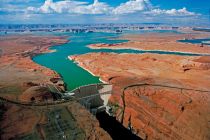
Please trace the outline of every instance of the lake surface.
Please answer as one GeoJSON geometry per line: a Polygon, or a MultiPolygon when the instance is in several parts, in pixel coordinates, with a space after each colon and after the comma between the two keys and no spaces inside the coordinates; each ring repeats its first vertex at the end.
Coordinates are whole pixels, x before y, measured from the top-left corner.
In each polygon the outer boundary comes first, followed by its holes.
{"type": "Polygon", "coordinates": [[[183,40],[179,40],[179,42],[188,43],[199,44],[203,43],[205,45],[210,45],[210,39],[208,38],[204,39],[189,39],[183,40]]]}
{"type": "Polygon", "coordinates": [[[187,55],[198,55],[196,54],[192,54],[175,52],[153,51],[141,51],[129,49],[121,49],[117,50],[107,49],[100,49],[96,50],[88,48],[87,45],[91,44],[100,43],[108,43],[106,44],[119,43],[125,42],[128,40],[116,40],[116,38],[121,34],[109,33],[76,33],[78,34],[70,33],[58,33],[54,35],[65,35],[69,36],[69,40],[71,40],[67,43],[62,45],[56,46],[49,48],[52,50],[56,50],[56,52],[43,54],[37,56],[33,58],[33,62],[34,61],[39,64],[51,69],[54,70],[61,75],[63,79],[67,86],[67,90],[72,90],[80,86],[89,84],[98,83],[100,82],[99,77],[96,77],[92,75],[88,72],[78,66],[74,62],[69,60],[68,57],[69,55],[73,55],[89,53],[94,52],[104,52],[125,53],[147,53],[147,52],[151,53],[166,54],[187,55]]]}

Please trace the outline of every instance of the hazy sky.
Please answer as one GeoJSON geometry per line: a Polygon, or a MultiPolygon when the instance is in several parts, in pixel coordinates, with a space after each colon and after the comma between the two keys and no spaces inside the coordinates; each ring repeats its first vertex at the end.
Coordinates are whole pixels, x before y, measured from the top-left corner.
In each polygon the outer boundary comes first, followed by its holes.
{"type": "Polygon", "coordinates": [[[11,24],[20,23],[137,23],[152,22],[171,23],[183,25],[194,25],[201,26],[210,24],[209,14],[210,10],[210,0],[0,0],[0,23],[13,23],[11,24]]]}

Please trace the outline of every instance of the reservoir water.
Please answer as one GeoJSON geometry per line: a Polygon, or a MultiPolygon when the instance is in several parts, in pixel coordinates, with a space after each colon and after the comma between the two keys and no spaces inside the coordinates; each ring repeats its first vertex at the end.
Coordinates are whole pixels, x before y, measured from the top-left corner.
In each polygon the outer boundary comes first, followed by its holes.
{"type": "Polygon", "coordinates": [[[69,42],[65,44],[57,46],[54,46],[49,49],[53,50],[57,50],[55,52],[51,53],[42,54],[37,56],[33,58],[33,62],[34,61],[39,64],[51,69],[54,70],[61,75],[63,79],[67,86],[67,90],[71,90],[83,85],[91,84],[100,82],[98,77],[93,76],[89,73],[75,64],[74,62],[69,60],[68,57],[69,55],[73,55],[89,53],[94,52],[104,52],[125,53],[144,53],[148,52],[151,53],[166,54],[187,55],[199,55],[197,54],[192,54],[175,52],[153,51],[141,51],[129,49],[121,49],[117,50],[107,49],[100,49],[96,50],[88,48],[87,45],[91,44],[100,43],[108,43],[108,44],[125,42],[128,40],[120,40],[116,38],[120,35],[119,34],[111,33],[103,33],[99,32],[101,33],[59,33],[54,35],[65,35],[69,36],[69,42]]]}
{"type": "Polygon", "coordinates": [[[199,44],[203,43],[205,45],[210,45],[210,39],[208,38],[204,39],[189,39],[183,40],[179,40],[179,42],[188,43],[199,44]]]}

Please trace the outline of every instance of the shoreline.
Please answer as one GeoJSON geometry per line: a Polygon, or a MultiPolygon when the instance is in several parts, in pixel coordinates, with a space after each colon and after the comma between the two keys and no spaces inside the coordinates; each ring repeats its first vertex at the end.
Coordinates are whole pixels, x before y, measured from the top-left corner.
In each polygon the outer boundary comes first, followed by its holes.
{"type": "MultiPolygon", "coordinates": [[[[0,39],[0,51],[2,48],[5,53],[0,59],[0,91],[2,99],[6,99],[6,101],[10,101],[13,103],[17,103],[22,102],[26,100],[27,105],[32,105],[32,107],[34,103],[39,103],[44,105],[47,101],[47,106],[51,101],[56,102],[54,97],[52,93],[49,89],[48,84],[52,84],[59,89],[56,89],[62,92],[65,87],[65,83],[62,83],[63,79],[62,75],[51,69],[33,61],[33,58],[37,56],[37,55],[46,54],[51,52],[50,48],[59,45],[64,44],[68,42],[68,40],[60,37],[54,37],[50,38],[45,37],[15,36],[17,37],[5,38],[0,39]],[[35,102],[30,101],[34,97],[35,102]],[[15,91],[10,92],[11,89],[15,91]],[[56,81],[57,77],[60,78],[56,81]]],[[[15,104],[9,104],[2,104],[5,110],[1,122],[1,127],[4,128],[2,135],[2,139],[13,139],[15,136],[20,138],[24,138],[27,136],[31,137],[37,136],[37,138],[41,138],[41,136],[47,134],[48,131],[43,128],[45,126],[38,128],[43,131],[34,135],[33,131],[38,131],[37,125],[44,125],[49,123],[44,119],[48,117],[49,109],[43,111],[42,107],[38,108],[35,113],[33,109],[15,104]],[[19,118],[21,113],[21,119],[19,118]]],[[[77,119],[70,120],[70,124],[75,124],[74,129],[76,133],[77,128],[81,132],[81,136],[94,139],[96,137],[107,139],[111,139],[108,133],[103,130],[99,125],[99,122],[83,107],[78,103],[73,101],[68,103],[58,107],[63,111],[72,112],[74,116],[69,116],[77,119]],[[89,128],[83,126],[84,122],[88,124],[89,128]]],[[[58,111],[52,103],[54,107],[51,108],[50,111],[58,111]]],[[[43,136],[46,138],[49,136],[43,136]]],[[[70,130],[72,129],[66,128],[70,130]]]]}
{"type": "MultiPolygon", "coordinates": [[[[128,54],[124,55],[105,53],[88,53],[90,54],[76,55],[68,58],[70,58],[78,63],[84,69],[94,71],[92,72],[106,79],[113,77],[120,77],[110,81],[113,86],[113,93],[109,101],[111,103],[119,105],[118,111],[116,115],[118,120],[124,120],[123,124],[126,128],[129,122],[129,118],[132,114],[132,125],[134,130],[139,130],[144,128],[149,122],[144,120],[151,120],[151,114],[167,114],[167,117],[175,116],[173,120],[164,117],[166,115],[157,115],[153,118],[152,125],[147,127],[157,129],[154,134],[168,134],[168,132],[174,132],[175,135],[178,132],[179,137],[190,136],[192,134],[184,134],[178,131],[183,128],[183,122],[176,122],[181,114],[186,124],[190,124],[194,127],[187,126],[183,129],[187,130],[191,128],[195,130],[197,129],[196,125],[199,121],[199,130],[201,127],[204,136],[208,133],[206,125],[207,121],[205,118],[208,112],[205,108],[210,104],[201,101],[209,101],[210,97],[208,93],[188,92],[183,92],[179,90],[153,87],[149,86],[145,87],[138,86],[139,83],[147,83],[167,86],[168,85],[175,87],[182,87],[191,89],[195,89],[209,90],[209,75],[210,71],[209,62],[210,57],[196,56],[160,55],[162,54],[145,54],[141,55],[135,54],[128,54]],[[120,116],[121,111],[120,107],[124,108],[124,117],[120,116]],[[196,113],[202,112],[198,117],[191,114],[198,114],[196,113]],[[173,126],[177,126],[177,128],[173,130],[173,126]],[[153,109],[157,107],[162,109],[153,109]],[[184,109],[180,108],[180,104],[184,109]],[[175,121],[177,124],[173,125],[175,121]],[[194,108],[195,104],[197,108],[194,108]],[[182,114],[183,110],[185,113],[182,114]],[[139,125],[140,123],[144,125],[139,125]],[[167,128],[167,131],[164,129],[167,128]],[[190,115],[190,119],[188,119],[190,115]]],[[[144,133],[148,134],[149,138],[153,139],[157,135],[150,134],[150,130],[145,130],[144,133]]],[[[136,135],[141,136],[141,132],[136,135]]],[[[166,139],[170,137],[163,137],[166,139]]]]}
{"type": "MultiPolygon", "coordinates": [[[[34,54],[36,55],[32,56],[32,59],[38,55],[40,55],[44,54],[57,52],[57,49],[50,50],[50,48],[60,45],[63,45],[69,42],[69,41],[66,37],[67,36],[63,36],[63,38],[64,38],[67,40],[63,43],[59,43],[51,45],[45,48],[43,49],[45,50],[40,50],[42,49],[38,50],[41,52],[34,54]]],[[[56,37],[58,36],[54,36],[52,37],[56,37]]],[[[33,62],[37,64],[39,63],[33,62]]],[[[48,37],[50,36],[45,36],[48,37]]]]}
{"type": "Polygon", "coordinates": [[[210,38],[210,34],[204,34],[200,33],[198,34],[194,32],[190,34],[189,33],[185,34],[181,34],[171,33],[168,35],[160,33],[155,33],[139,34],[135,35],[131,34],[119,36],[118,39],[124,40],[128,40],[126,42],[110,44],[103,43],[91,44],[87,45],[88,48],[93,49],[105,49],[118,50],[123,49],[127,50],[146,51],[153,52],[157,51],[167,53],[167,52],[176,53],[183,53],[193,55],[210,55],[210,46],[206,45],[202,47],[198,46],[200,43],[181,42],[179,41],[187,38],[196,39],[201,39],[210,38]]]}
{"type": "MultiPolygon", "coordinates": [[[[87,46],[89,47],[87,48],[98,50],[102,49],[113,50],[123,50],[121,49],[125,50],[129,50],[144,51],[148,51],[153,52],[158,51],[168,53],[166,52],[177,53],[183,53],[193,55],[198,55],[205,56],[205,55],[209,56],[210,54],[210,53],[198,53],[188,52],[174,51],[160,50],[152,50],[140,49],[129,47],[117,47],[119,48],[113,47],[95,47],[90,45],[94,45],[96,44],[92,44],[87,46]]],[[[175,54],[170,54],[173,55],[177,55],[175,54]]],[[[148,53],[150,52],[145,52],[148,53]]]]}
{"type": "Polygon", "coordinates": [[[68,56],[68,59],[71,61],[75,62],[77,66],[78,66],[90,73],[92,76],[97,77],[99,77],[94,74],[89,70],[83,66],[82,65],[80,62],[77,62],[73,60],[74,59],[70,57],[72,56],[68,56]]]}
{"type": "Polygon", "coordinates": [[[75,59],[71,57],[73,56],[68,56],[68,58],[71,62],[72,61],[78,65],[76,66],[78,66],[83,69],[89,73],[93,76],[99,78],[99,81],[105,84],[107,84],[107,82],[103,80],[102,79],[101,77],[96,75],[88,69],[81,64],[81,62],[77,62],[74,60],[75,59]]]}
{"type": "MultiPolygon", "coordinates": [[[[11,36],[5,36],[1,37],[0,44],[0,48],[3,52],[3,55],[1,56],[0,63],[0,69],[4,69],[1,72],[0,76],[1,80],[0,85],[10,88],[8,87],[13,86],[17,86],[19,90],[13,92],[17,92],[16,94],[12,95],[11,95],[7,93],[2,93],[2,96],[14,97],[18,96],[17,97],[21,94],[28,88],[27,83],[42,84],[50,82],[50,79],[55,77],[60,78],[63,82],[62,76],[58,73],[57,72],[34,61],[34,58],[39,55],[55,52],[55,50],[50,50],[50,48],[59,45],[67,43],[69,41],[66,36],[41,36],[31,35],[33,36],[25,35],[15,35],[11,36]],[[14,80],[18,78],[19,80],[14,80]]],[[[63,90],[66,90],[64,84],[63,90]]]]}
{"type": "MultiPolygon", "coordinates": [[[[38,50],[41,52],[35,54],[29,58],[31,59],[33,63],[38,64],[40,66],[44,67],[49,70],[54,72],[57,76],[60,76],[58,77],[62,79],[61,80],[65,83],[63,80],[62,76],[57,72],[56,71],[44,66],[39,64],[40,63],[36,63],[33,59],[39,55],[41,55],[51,53],[57,52],[57,50],[56,49],[50,50],[50,48],[60,45],[62,45],[68,43],[69,41],[67,38],[67,36],[62,36],[63,39],[64,37],[66,41],[62,43],[56,43],[52,45],[47,46],[47,47],[42,50],[43,49],[38,50]]],[[[58,36],[54,36],[54,35],[51,37],[56,37],[58,36]]],[[[51,36],[47,36],[45,37],[49,37],[51,36]]],[[[63,86],[66,87],[66,85],[63,86]]],[[[65,88],[64,88],[65,90],[67,89],[65,88]]]]}

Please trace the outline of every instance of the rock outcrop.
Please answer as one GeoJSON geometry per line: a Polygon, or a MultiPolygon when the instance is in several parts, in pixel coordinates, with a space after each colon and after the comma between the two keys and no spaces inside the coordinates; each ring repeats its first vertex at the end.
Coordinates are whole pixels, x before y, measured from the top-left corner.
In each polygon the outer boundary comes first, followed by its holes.
{"type": "Polygon", "coordinates": [[[19,100],[22,102],[34,102],[32,103],[39,102],[46,102],[48,100],[49,102],[49,100],[53,101],[54,97],[53,99],[53,94],[51,93],[47,87],[35,86],[32,87],[28,89],[20,95],[19,100]]]}
{"type": "Polygon", "coordinates": [[[210,57],[208,56],[205,56],[201,57],[197,59],[189,60],[185,60],[181,61],[180,66],[181,64],[181,68],[185,71],[193,69],[202,70],[209,70],[210,68],[210,57]]]}
{"type": "Polygon", "coordinates": [[[210,109],[209,110],[210,102],[210,92],[202,92],[210,90],[210,69],[207,69],[200,66],[192,67],[187,71],[183,71],[183,62],[203,63],[205,58],[201,57],[178,56],[174,55],[144,54],[125,54],[103,53],[92,53],[83,55],[70,57],[82,67],[90,71],[101,78],[102,80],[113,84],[113,94],[109,103],[113,106],[112,112],[120,122],[122,122],[125,127],[130,129],[136,134],[143,139],[147,139],[151,140],[158,139],[168,139],[175,140],[180,139],[189,140],[193,139],[200,140],[208,140],[210,137],[209,117],[210,109]],[[162,86],[139,86],[138,83],[146,83],[154,85],[164,85],[162,86]],[[123,95],[123,89],[131,85],[137,85],[126,89],[123,95]],[[192,90],[185,90],[187,89],[194,89],[192,90]],[[178,87],[176,88],[170,88],[172,87],[178,87]]]}
{"type": "Polygon", "coordinates": [[[208,122],[209,120],[208,114],[210,111],[209,107],[210,103],[209,93],[190,90],[183,90],[171,88],[164,87],[142,86],[135,86],[131,88],[128,88],[124,93],[125,110],[124,111],[123,122],[124,126],[128,126],[130,122],[134,132],[139,136],[144,139],[169,139],[173,140],[182,139],[188,140],[192,139],[201,140],[207,140],[210,138],[208,122]]]}

